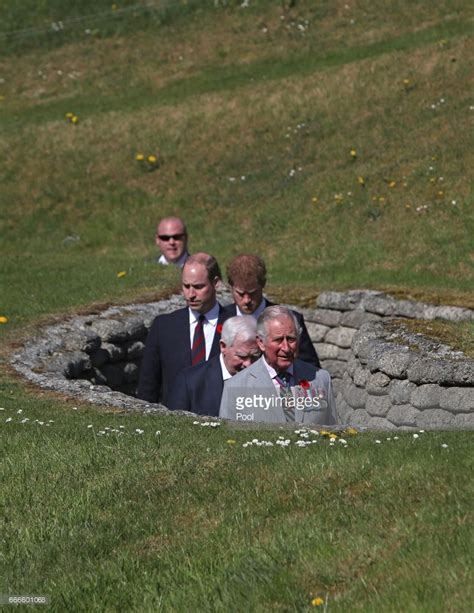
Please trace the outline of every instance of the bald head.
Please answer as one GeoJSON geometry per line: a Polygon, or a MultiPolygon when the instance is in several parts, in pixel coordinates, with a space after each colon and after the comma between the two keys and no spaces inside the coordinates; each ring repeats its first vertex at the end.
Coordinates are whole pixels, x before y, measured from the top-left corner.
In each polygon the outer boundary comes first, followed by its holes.
{"type": "Polygon", "coordinates": [[[186,251],[187,247],[187,232],[186,227],[182,219],[179,217],[170,216],[162,219],[157,226],[157,232],[155,241],[162,254],[169,263],[177,263],[186,251]]]}

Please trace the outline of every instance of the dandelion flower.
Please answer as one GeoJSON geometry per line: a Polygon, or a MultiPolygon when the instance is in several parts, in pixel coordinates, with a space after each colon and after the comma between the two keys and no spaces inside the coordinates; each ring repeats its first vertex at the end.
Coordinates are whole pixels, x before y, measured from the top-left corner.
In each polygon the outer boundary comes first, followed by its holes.
{"type": "Polygon", "coordinates": [[[5,316],[0,316],[0,324],[4,324],[8,323],[8,318],[5,316]]]}
{"type": "Polygon", "coordinates": [[[226,442],[228,443],[226,444],[232,445],[236,443],[236,440],[232,439],[228,439],[226,442]]]}
{"type": "Polygon", "coordinates": [[[71,123],[76,124],[79,122],[79,117],[75,115],[70,119],[71,123]]]}
{"type": "Polygon", "coordinates": [[[410,84],[410,80],[406,78],[402,80],[404,81],[403,82],[404,86],[409,86],[410,84]]]}
{"type": "Polygon", "coordinates": [[[127,274],[127,272],[125,271],[121,271],[117,273],[117,277],[120,278],[122,278],[126,276],[127,274]]]}
{"type": "Polygon", "coordinates": [[[74,116],[74,113],[70,112],[67,112],[65,115],[66,118],[71,120],[74,116]]]}
{"type": "Polygon", "coordinates": [[[316,202],[317,204],[319,200],[318,197],[314,196],[312,199],[312,202],[316,204],[316,202]]]}
{"type": "Polygon", "coordinates": [[[311,605],[316,607],[320,606],[324,604],[324,599],[320,597],[317,597],[311,600],[311,605]]]}
{"type": "Polygon", "coordinates": [[[359,176],[357,180],[359,184],[359,185],[364,186],[365,184],[365,180],[363,176],[359,176]]]}
{"type": "Polygon", "coordinates": [[[143,154],[141,153],[137,153],[135,157],[136,161],[144,161],[144,159],[145,159],[143,154]]]}
{"type": "Polygon", "coordinates": [[[149,155],[147,158],[148,162],[152,164],[153,164],[157,162],[157,157],[153,155],[149,155]]]}
{"type": "Polygon", "coordinates": [[[353,148],[350,150],[350,154],[353,159],[355,159],[357,156],[357,152],[355,148],[353,148]]]}
{"type": "Polygon", "coordinates": [[[392,180],[392,181],[389,182],[389,186],[390,188],[394,188],[396,186],[396,182],[392,180]]]}

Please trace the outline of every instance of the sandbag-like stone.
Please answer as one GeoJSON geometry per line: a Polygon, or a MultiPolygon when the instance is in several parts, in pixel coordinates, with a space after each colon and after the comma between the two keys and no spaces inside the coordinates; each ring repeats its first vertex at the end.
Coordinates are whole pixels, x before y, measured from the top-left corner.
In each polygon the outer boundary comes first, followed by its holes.
{"type": "Polygon", "coordinates": [[[416,426],[416,419],[420,412],[419,410],[408,404],[403,405],[398,405],[394,406],[388,411],[387,415],[387,419],[397,426],[416,426]]]}
{"type": "Polygon", "coordinates": [[[425,384],[416,388],[411,395],[411,404],[415,407],[421,409],[439,408],[440,399],[443,388],[435,384],[425,384]]]}
{"type": "Polygon", "coordinates": [[[348,417],[349,425],[359,427],[367,427],[369,423],[371,418],[365,410],[361,409],[357,409],[352,412],[348,417]]]}
{"type": "Polygon", "coordinates": [[[368,395],[366,403],[366,410],[369,415],[379,417],[385,417],[388,413],[392,406],[390,400],[388,396],[374,396],[368,395]]]}
{"type": "Polygon", "coordinates": [[[389,386],[389,396],[391,401],[393,405],[402,405],[409,404],[412,392],[416,389],[417,385],[407,380],[399,380],[393,379],[389,386]]]}
{"type": "Polygon", "coordinates": [[[354,385],[350,384],[343,386],[342,394],[345,400],[349,406],[353,409],[365,408],[366,404],[367,397],[367,393],[365,389],[359,388],[354,385]]]}
{"type": "Polygon", "coordinates": [[[342,348],[347,348],[351,347],[352,340],[356,331],[352,328],[340,326],[332,329],[326,334],[325,341],[327,343],[332,343],[342,348]]]}
{"type": "Polygon", "coordinates": [[[464,413],[455,415],[452,425],[453,427],[463,429],[474,429],[474,413],[464,413]]]}
{"type": "Polygon", "coordinates": [[[341,394],[337,396],[336,408],[338,419],[341,424],[348,424],[350,417],[353,413],[353,409],[347,404],[341,394]]]}
{"type": "Polygon", "coordinates": [[[411,364],[407,370],[407,376],[410,381],[419,384],[437,383],[444,384],[455,384],[456,374],[456,365],[446,360],[420,357],[411,364]]]}
{"type": "Polygon", "coordinates": [[[450,387],[442,389],[439,404],[440,408],[447,410],[453,413],[463,413],[474,412],[474,388],[460,387],[450,387]]]}
{"type": "Polygon", "coordinates": [[[148,331],[142,319],[135,317],[131,317],[124,320],[124,327],[126,334],[127,340],[136,340],[142,339],[146,337],[148,331]]]}
{"type": "Polygon", "coordinates": [[[382,372],[377,372],[372,374],[367,378],[366,387],[367,392],[372,395],[378,396],[382,396],[388,394],[388,386],[390,382],[390,378],[382,372]]]}
{"type": "Polygon", "coordinates": [[[139,371],[137,364],[133,362],[126,362],[123,368],[123,377],[124,383],[133,383],[138,381],[138,377],[139,371]]]}
{"type": "Polygon", "coordinates": [[[117,362],[123,360],[125,356],[125,351],[123,345],[118,346],[112,343],[102,343],[102,349],[107,353],[109,362],[117,362]]]}
{"type": "Polygon", "coordinates": [[[368,426],[370,429],[383,430],[383,431],[388,430],[393,430],[397,428],[392,422],[385,418],[381,417],[371,417],[368,422],[368,426]]]}
{"type": "Polygon", "coordinates": [[[335,377],[342,378],[344,373],[346,369],[346,362],[337,360],[324,360],[322,364],[323,368],[327,370],[331,376],[331,377],[335,377]]]}
{"type": "Polygon", "coordinates": [[[361,302],[362,308],[368,312],[378,314],[384,316],[391,316],[395,315],[396,311],[396,302],[391,296],[385,295],[370,295],[364,297],[361,302]]]}
{"type": "Polygon", "coordinates": [[[330,328],[328,326],[316,323],[310,322],[306,322],[307,330],[310,338],[313,343],[321,343],[324,339],[326,334],[330,328]]]}
{"type": "Polygon", "coordinates": [[[438,428],[449,427],[454,424],[454,416],[452,413],[439,409],[427,409],[420,412],[420,413],[416,418],[416,426],[422,428],[430,429],[431,428],[438,428]]]}
{"type": "Polygon", "coordinates": [[[128,337],[128,334],[124,322],[113,319],[99,319],[92,322],[91,325],[92,330],[97,333],[102,340],[102,342],[117,343],[122,343],[126,341],[128,337]]]}
{"type": "Polygon", "coordinates": [[[339,349],[336,345],[328,343],[316,343],[315,346],[318,355],[321,360],[338,359],[339,349]]]}
{"type": "Polygon", "coordinates": [[[127,359],[132,360],[141,359],[143,356],[145,345],[142,341],[136,340],[132,340],[124,344],[123,348],[127,359]]]}
{"type": "Polygon", "coordinates": [[[361,367],[363,366],[359,366],[353,370],[353,380],[355,384],[359,387],[365,387],[367,382],[368,377],[370,376],[370,371],[366,368],[361,367]]]}
{"type": "Polygon", "coordinates": [[[381,318],[380,316],[372,313],[369,313],[363,310],[356,310],[352,311],[347,311],[342,313],[340,321],[341,325],[358,329],[365,323],[369,321],[375,321],[381,318]]]}
{"type": "Polygon", "coordinates": [[[379,370],[392,378],[406,378],[408,369],[415,358],[413,356],[406,347],[388,346],[380,350],[380,344],[375,347],[370,348],[367,357],[367,366],[372,372],[379,370]]]}
{"type": "Polygon", "coordinates": [[[443,306],[445,305],[435,307],[434,317],[439,319],[443,319],[456,322],[474,320],[474,313],[472,310],[464,308],[452,306],[443,306]]]}
{"type": "Polygon", "coordinates": [[[68,331],[63,340],[63,346],[66,351],[79,351],[91,354],[99,348],[101,344],[101,340],[98,334],[86,329],[82,330],[76,330],[68,331]]]}
{"type": "Polygon", "coordinates": [[[338,311],[334,311],[322,309],[314,309],[313,313],[310,321],[315,323],[329,327],[333,327],[338,326],[341,318],[341,313],[338,311]]]}

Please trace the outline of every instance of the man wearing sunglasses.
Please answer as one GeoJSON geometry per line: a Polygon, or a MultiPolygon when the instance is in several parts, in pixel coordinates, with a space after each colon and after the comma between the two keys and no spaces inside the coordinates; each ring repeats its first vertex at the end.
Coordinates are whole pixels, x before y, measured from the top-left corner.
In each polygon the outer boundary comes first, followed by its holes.
{"type": "Polygon", "coordinates": [[[181,268],[183,267],[189,255],[187,249],[187,231],[184,223],[182,219],[178,217],[168,217],[162,219],[157,226],[157,232],[155,240],[157,247],[161,250],[161,255],[157,260],[159,264],[166,265],[173,264],[181,268]]]}

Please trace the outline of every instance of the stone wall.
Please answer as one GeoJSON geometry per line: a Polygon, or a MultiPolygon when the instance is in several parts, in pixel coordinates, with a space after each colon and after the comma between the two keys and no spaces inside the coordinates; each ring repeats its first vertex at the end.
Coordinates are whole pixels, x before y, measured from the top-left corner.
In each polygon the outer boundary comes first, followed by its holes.
{"type": "MultiPolygon", "coordinates": [[[[424,304],[409,300],[398,300],[381,292],[367,291],[325,292],[318,297],[315,309],[302,309],[308,329],[322,363],[332,376],[340,417],[346,423],[360,427],[383,428],[444,427],[474,427],[473,362],[448,347],[431,342],[418,335],[411,335],[399,325],[393,330],[393,318],[443,319],[453,321],[473,320],[474,313],[467,309],[424,304]]],[[[185,306],[182,297],[174,296],[161,302],[110,308],[97,315],[77,317],[61,324],[45,328],[39,337],[30,341],[12,357],[12,365],[25,376],[41,385],[104,403],[133,408],[142,408],[149,405],[133,398],[148,330],[155,316],[185,306]]],[[[223,304],[230,302],[230,295],[223,290],[218,297],[223,304]]]]}

